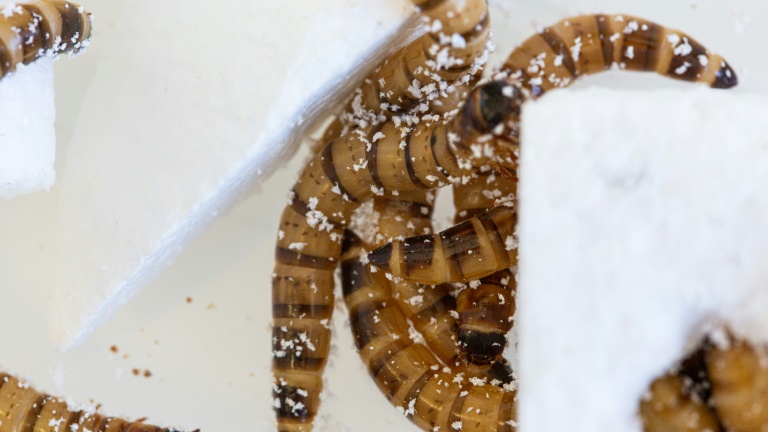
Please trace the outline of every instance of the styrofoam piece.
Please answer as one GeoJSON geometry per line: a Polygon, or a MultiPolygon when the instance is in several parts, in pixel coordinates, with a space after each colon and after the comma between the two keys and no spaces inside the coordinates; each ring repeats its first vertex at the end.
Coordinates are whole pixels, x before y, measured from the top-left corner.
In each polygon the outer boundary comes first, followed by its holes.
{"type": "Polygon", "coordinates": [[[85,98],[62,172],[67,179],[61,190],[57,282],[53,296],[51,332],[56,343],[66,346],[78,341],[130,297],[197,232],[248,187],[260,181],[282,156],[288,154],[310,125],[358,81],[370,66],[363,64],[413,12],[408,0],[358,2],[350,0],[302,1],[287,9],[281,2],[267,1],[224,0],[213,7],[180,0],[163,1],[137,0],[125,6],[99,66],[85,98]]]}
{"type": "Polygon", "coordinates": [[[19,65],[15,73],[0,80],[0,198],[9,199],[19,195],[49,189],[54,181],[55,138],[54,127],[55,116],[53,82],[53,59],[43,58],[27,66],[19,65]]]}
{"type": "Polygon", "coordinates": [[[640,399],[652,380],[673,365],[706,332],[726,324],[738,334],[759,342],[768,342],[768,227],[768,196],[764,189],[768,179],[768,98],[693,87],[687,90],[641,91],[611,91],[603,89],[554,92],[523,108],[520,203],[520,253],[518,311],[520,370],[519,412],[521,432],[579,431],[590,432],[641,431],[636,415],[640,399]]]}

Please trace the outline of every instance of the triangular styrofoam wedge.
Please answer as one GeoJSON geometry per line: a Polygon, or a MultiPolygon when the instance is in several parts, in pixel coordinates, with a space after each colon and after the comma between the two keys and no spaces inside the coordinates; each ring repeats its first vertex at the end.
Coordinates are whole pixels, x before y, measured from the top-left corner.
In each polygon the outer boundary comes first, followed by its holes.
{"type": "Polygon", "coordinates": [[[554,92],[524,107],[520,191],[520,255],[517,323],[519,327],[520,385],[519,402],[520,430],[541,432],[568,431],[591,432],[641,431],[637,416],[640,399],[652,381],[683,357],[685,350],[705,332],[726,324],[737,334],[761,342],[768,342],[768,213],[768,122],[768,98],[700,88],[683,90],[645,91],[613,91],[602,89],[554,92]]]}
{"type": "Polygon", "coordinates": [[[131,296],[193,236],[247,188],[259,183],[266,171],[291,150],[315,120],[328,114],[329,108],[362,77],[373,63],[363,61],[381,50],[389,36],[404,24],[413,11],[409,1],[374,0],[363,2],[343,0],[293,2],[288,8],[283,2],[230,0],[207,4],[178,0],[126,2],[113,33],[98,35],[105,38],[101,60],[85,98],[61,174],[68,178],[61,191],[59,230],[59,258],[53,297],[51,331],[56,343],[67,346],[79,341],[131,296]]]}
{"type": "Polygon", "coordinates": [[[55,116],[53,82],[53,59],[45,58],[26,66],[20,65],[15,73],[0,80],[0,198],[10,199],[16,196],[50,188],[54,181],[55,136],[54,129],[55,116]]]}

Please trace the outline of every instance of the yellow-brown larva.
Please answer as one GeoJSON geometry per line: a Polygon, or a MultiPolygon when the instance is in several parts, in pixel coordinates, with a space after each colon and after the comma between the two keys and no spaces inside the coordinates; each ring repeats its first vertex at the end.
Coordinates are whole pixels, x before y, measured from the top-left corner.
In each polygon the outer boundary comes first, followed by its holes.
{"type": "Polygon", "coordinates": [[[707,369],[712,388],[712,401],[715,409],[723,424],[731,432],[763,432],[768,431],[768,350],[764,347],[758,347],[744,341],[733,341],[729,347],[713,347],[707,354],[707,369]]]}
{"type": "MultiPolygon", "coordinates": [[[[402,130],[391,121],[372,127],[357,130],[330,142],[310,160],[293,189],[292,195],[282,215],[276,250],[276,264],[273,277],[273,361],[275,406],[278,418],[278,429],[288,431],[309,430],[319,403],[319,394],[322,388],[322,374],[327,358],[330,341],[328,324],[333,308],[333,273],[339,261],[344,228],[360,203],[388,190],[415,191],[432,188],[471,172],[474,168],[469,164],[459,165],[471,156],[470,144],[472,139],[487,134],[502,118],[496,118],[497,111],[504,111],[513,101],[503,101],[490,110],[471,106],[485,100],[469,96],[469,107],[460,111],[451,120],[421,123],[401,135],[402,130]]],[[[492,91],[499,98],[506,98],[497,84],[481,87],[474,92],[492,91]]]]}
{"type": "MultiPolygon", "coordinates": [[[[607,70],[615,64],[627,70],[651,71],[680,80],[703,83],[715,88],[730,88],[737,84],[736,72],[718,55],[712,53],[685,33],[669,29],[647,20],[623,15],[603,15],[597,14],[565,19],[533,36],[512,52],[496,77],[506,79],[521,89],[524,97],[536,97],[550,89],[568,86],[578,77],[607,70]]],[[[509,239],[514,243],[513,226],[505,226],[506,231],[482,227],[478,219],[449,229],[431,239],[413,238],[387,245],[371,253],[369,257],[371,262],[394,275],[427,284],[436,284],[448,282],[463,282],[485,276],[514,264],[513,248],[500,247],[496,233],[500,233],[504,243],[509,239]],[[435,254],[435,259],[427,260],[431,252],[435,254]]],[[[507,130],[501,135],[514,139],[519,136],[519,124],[515,115],[512,123],[503,122],[507,130]]],[[[512,210],[492,209],[496,218],[505,215],[507,220],[515,217],[512,210]]]]}
{"type": "MultiPolygon", "coordinates": [[[[405,416],[424,431],[445,430],[513,432],[516,428],[516,393],[491,384],[488,379],[473,378],[460,372],[461,369],[447,369],[430,350],[410,338],[407,321],[391,297],[391,293],[381,279],[385,277],[381,272],[371,273],[369,267],[357,266],[360,271],[350,275],[344,293],[361,358],[380,389],[393,405],[401,409],[405,416]]],[[[345,239],[343,261],[350,264],[360,260],[362,242],[350,235],[345,239]]],[[[496,371],[490,370],[486,376],[490,377],[496,371]]]]}
{"type": "Polygon", "coordinates": [[[27,3],[9,5],[0,20],[0,78],[15,71],[18,64],[28,64],[43,56],[78,51],[88,44],[91,34],[91,21],[90,14],[77,4],[61,0],[37,0],[27,3]]]}
{"type": "Polygon", "coordinates": [[[176,432],[172,429],[163,428],[138,422],[132,422],[114,417],[106,417],[94,412],[70,408],[64,400],[38,392],[26,383],[13,376],[0,372],[0,432],[176,432]]]}
{"type": "Polygon", "coordinates": [[[436,98],[445,97],[446,90],[462,79],[467,82],[477,75],[486,57],[481,54],[486,50],[490,31],[489,15],[486,0],[455,0],[421,1],[414,1],[425,19],[427,29],[426,33],[396,52],[384,61],[362,84],[339,116],[339,121],[328,130],[331,136],[340,134],[344,128],[377,124],[388,119],[394,115],[406,113],[415,107],[436,98]]]}

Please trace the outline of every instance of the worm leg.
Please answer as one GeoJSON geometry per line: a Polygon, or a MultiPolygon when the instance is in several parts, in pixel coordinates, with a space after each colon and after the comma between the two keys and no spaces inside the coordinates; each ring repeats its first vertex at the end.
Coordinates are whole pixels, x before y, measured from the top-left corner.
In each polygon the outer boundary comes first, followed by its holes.
{"type": "Polygon", "coordinates": [[[162,428],[137,422],[131,422],[113,417],[106,417],[94,412],[72,409],[66,402],[61,399],[40,393],[24,382],[10,375],[0,372],[0,432],[176,432],[172,429],[162,428]]]}

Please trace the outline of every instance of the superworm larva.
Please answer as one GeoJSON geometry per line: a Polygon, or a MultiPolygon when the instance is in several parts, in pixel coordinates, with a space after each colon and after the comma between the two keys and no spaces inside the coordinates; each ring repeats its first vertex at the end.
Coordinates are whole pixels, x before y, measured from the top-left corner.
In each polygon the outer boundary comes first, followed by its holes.
{"type": "MultiPolygon", "coordinates": [[[[586,15],[563,20],[528,39],[509,56],[497,77],[504,77],[521,89],[524,97],[537,97],[549,89],[567,86],[580,76],[604,71],[614,65],[628,70],[655,71],[663,75],[682,80],[705,83],[715,88],[728,88],[737,85],[736,73],[719,55],[711,53],[689,36],[643,19],[619,15],[586,15]]],[[[410,238],[384,246],[368,255],[371,262],[396,276],[427,284],[467,281],[485,276],[513,264],[511,248],[489,247],[488,237],[482,237],[487,231],[475,222],[458,225],[428,239],[424,237],[410,238]]],[[[513,137],[519,136],[519,123],[513,123],[504,134],[513,137]]],[[[512,226],[504,238],[514,242],[512,226]]],[[[499,212],[507,212],[512,217],[510,210],[493,210],[499,212]]]]}
{"type": "MultiPolygon", "coordinates": [[[[344,295],[350,315],[360,355],[380,389],[401,412],[423,430],[454,430],[483,432],[496,431],[510,432],[516,430],[516,393],[493,385],[486,379],[470,378],[442,366],[438,359],[423,345],[416,343],[409,337],[407,321],[395,304],[385,284],[375,280],[384,276],[381,272],[371,273],[369,267],[358,267],[362,272],[351,271],[344,287],[344,295]]],[[[360,240],[350,235],[344,241],[344,262],[355,262],[359,260],[361,252],[360,240]]]]}
{"type": "Polygon", "coordinates": [[[31,387],[25,382],[14,377],[0,372],[0,432],[177,432],[172,429],[158,427],[138,422],[131,422],[115,417],[105,417],[90,410],[86,411],[70,408],[67,403],[61,399],[40,393],[31,387]]]}
{"type": "Polygon", "coordinates": [[[716,411],[726,429],[732,432],[768,432],[768,349],[761,347],[756,347],[746,341],[732,341],[730,347],[722,347],[714,346],[707,354],[707,368],[712,387],[712,401],[716,411]]]}
{"type": "Polygon", "coordinates": [[[494,83],[477,88],[473,93],[491,93],[495,105],[482,109],[473,105],[486,103],[487,99],[469,96],[467,106],[448,121],[424,122],[405,132],[393,122],[386,122],[377,126],[357,130],[330,142],[310,160],[293,189],[292,196],[282,215],[276,251],[276,264],[273,276],[273,369],[275,377],[274,395],[279,429],[286,431],[310,430],[319,402],[319,394],[322,388],[322,374],[327,358],[330,340],[328,324],[333,308],[333,273],[339,260],[343,231],[352,213],[361,202],[389,190],[407,191],[433,188],[452,178],[458,178],[472,170],[471,164],[460,166],[460,161],[471,156],[471,140],[486,134],[502,121],[511,104],[501,92],[505,88],[494,83]]]}
{"type": "Polygon", "coordinates": [[[637,71],[650,71],[675,79],[703,83],[715,88],[730,88],[737,84],[736,74],[721,56],[712,53],[691,37],[682,32],[664,27],[651,21],[626,15],[611,15],[595,14],[565,19],[529,38],[509,56],[501,69],[503,73],[520,76],[524,88],[528,88],[534,96],[553,88],[566,86],[579,76],[597,73],[613,67],[637,71]]]}
{"type": "Polygon", "coordinates": [[[15,71],[18,64],[28,64],[43,56],[77,51],[86,46],[91,34],[91,25],[90,14],[76,4],[61,0],[39,0],[27,3],[20,3],[6,7],[0,21],[0,78],[15,71]]]}
{"type": "Polygon", "coordinates": [[[389,57],[364,81],[340,116],[338,123],[330,128],[330,135],[340,135],[343,127],[353,125],[363,127],[379,123],[388,119],[393,115],[405,113],[418,105],[445,94],[446,89],[462,79],[469,81],[478,71],[487,57],[481,54],[486,50],[490,31],[489,17],[486,0],[451,0],[425,1],[415,0],[414,4],[419,8],[427,23],[427,32],[389,57]]]}

